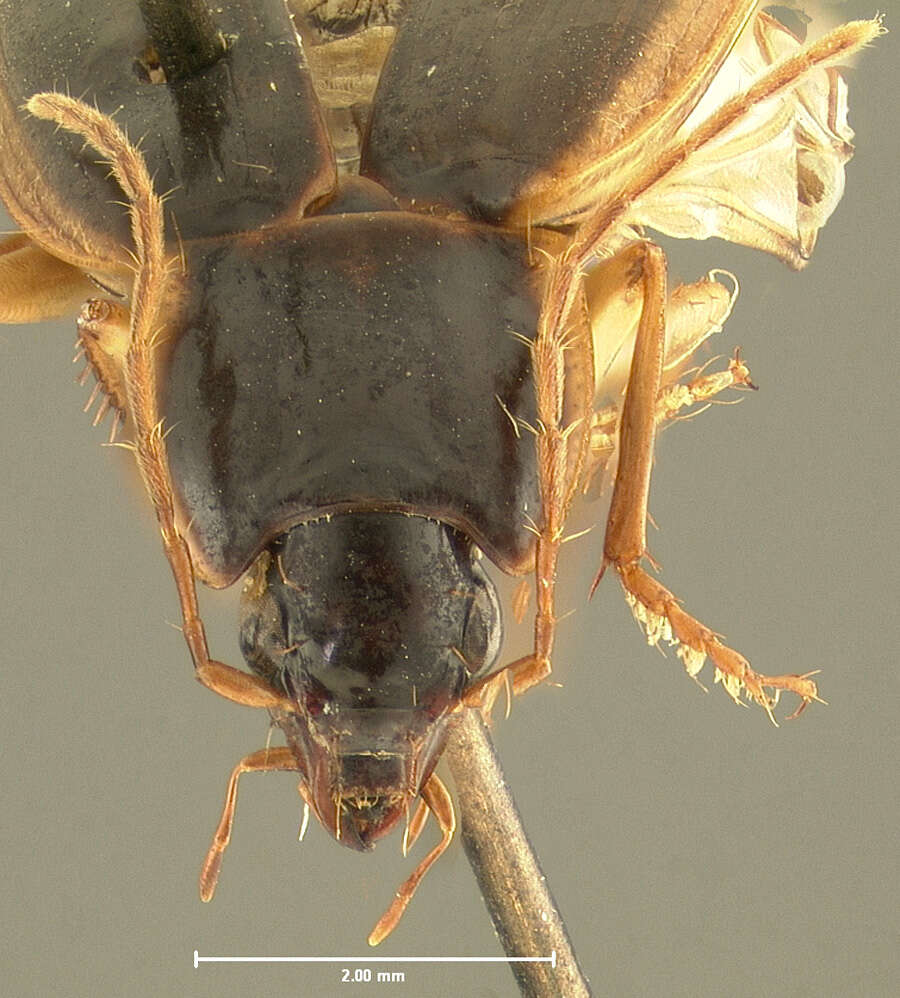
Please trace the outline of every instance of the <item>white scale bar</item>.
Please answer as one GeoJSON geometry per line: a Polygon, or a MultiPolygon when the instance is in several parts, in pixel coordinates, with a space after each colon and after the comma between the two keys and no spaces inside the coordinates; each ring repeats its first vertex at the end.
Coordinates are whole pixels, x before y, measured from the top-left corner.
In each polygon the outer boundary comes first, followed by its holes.
{"type": "Polygon", "coordinates": [[[549,963],[555,969],[557,965],[557,954],[554,949],[548,957],[455,956],[416,956],[394,957],[357,956],[341,957],[307,956],[202,956],[195,949],[193,957],[193,964],[195,969],[202,963],[360,963],[365,964],[384,963],[549,963]]]}

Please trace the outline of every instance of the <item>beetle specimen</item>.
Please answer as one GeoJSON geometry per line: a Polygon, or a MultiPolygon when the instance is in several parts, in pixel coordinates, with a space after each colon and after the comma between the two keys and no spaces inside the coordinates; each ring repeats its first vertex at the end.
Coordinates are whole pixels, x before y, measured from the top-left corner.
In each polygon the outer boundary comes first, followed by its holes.
{"type": "Polygon", "coordinates": [[[877,22],[851,23],[806,46],[751,0],[702,5],[664,0],[649,14],[619,2],[459,0],[370,5],[298,4],[296,28],[281,0],[224,3],[210,16],[215,44],[193,63],[173,59],[136,4],[40,1],[23,13],[0,3],[0,194],[22,231],[0,246],[2,319],[22,322],[79,311],[79,342],[116,432],[127,425],[178,589],[185,635],[200,683],[237,703],[266,708],[288,744],[250,754],[234,768],[219,826],[201,875],[201,896],[211,898],[231,829],[239,775],[250,771],[295,770],[304,801],[339,842],[364,850],[406,818],[411,841],[432,812],[443,837],[400,889],[369,941],[384,939],[454,832],[453,805],[435,770],[452,713],[465,704],[488,708],[506,677],[520,694],[549,676],[554,639],[556,567],[572,502],[604,478],[614,482],[600,570],[612,565],[650,642],[672,643],[692,677],[709,657],[725,690],[772,710],[782,690],[799,696],[799,711],[819,694],[809,676],[757,674],[642,567],[650,471],[657,425],[730,387],[751,386],[749,371],[737,353],[724,372],[688,374],[691,355],[727,317],[734,293],[714,277],[667,292],[663,252],[643,237],[644,226],[682,237],[724,236],[802,266],[843,188],[843,165],[850,153],[843,83],[834,66],[880,31],[877,22]],[[196,580],[222,588],[244,578],[241,641],[250,674],[211,659],[196,603],[196,580]],[[500,605],[480,554],[504,572],[535,575],[534,649],[524,659],[502,662],[500,605]]]}

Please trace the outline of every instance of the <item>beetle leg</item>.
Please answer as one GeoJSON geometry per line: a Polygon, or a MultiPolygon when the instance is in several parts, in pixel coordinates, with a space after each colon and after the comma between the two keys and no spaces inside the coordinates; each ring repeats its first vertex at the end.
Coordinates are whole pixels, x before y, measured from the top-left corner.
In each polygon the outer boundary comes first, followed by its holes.
{"type": "Polygon", "coordinates": [[[532,526],[537,536],[535,555],[535,611],[533,652],[507,665],[514,693],[519,695],[549,676],[556,623],[555,608],[556,567],[560,548],[564,542],[564,526],[588,452],[593,388],[589,377],[582,380],[573,373],[580,366],[591,367],[591,347],[588,335],[588,318],[581,281],[583,266],[571,247],[551,259],[537,334],[531,349],[537,408],[536,441],[542,512],[541,524],[532,526]],[[572,367],[568,365],[567,354],[575,359],[572,367]]]}
{"type": "Polygon", "coordinates": [[[165,553],[175,577],[183,620],[183,632],[194,662],[196,678],[211,690],[239,704],[256,707],[292,709],[291,703],[261,679],[211,659],[198,607],[195,581],[188,547],[175,524],[174,501],[165,448],[164,432],[158,409],[154,348],[159,336],[160,311],[165,295],[167,272],[162,200],[155,192],[142,155],[110,118],[80,101],[58,93],[35,94],[26,105],[34,116],[52,121],[81,136],[109,161],[113,174],[129,202],[136,268],[132,293],[130,337],[124,361],[126,399],[135,430],[135,450],[141,475],[157,516],[165,553]]]}
{"type": "Polygon", "coordinates": [[[83,300],[96,292],[96,288],[81,270],[40,249],[23,233],[17,233],[0,240],[0,323],[36,322],[69,315],[76,310],[83,300]]]}
{"type": "MultiPolygon", "coordinates": [[[[591,267],[583,281],[592,341],[595,396],[608,396],[616,400],[624,393],[637,330],[644,304],[643,262],[646,250],[644,241],[635,241],[613,256],[591,267]]],[[[669,383],[681,374],[690,358],[709,337],[720,331],[730,315],[738,295],[737,279],[723,271],[712,271],[700,281],[676,286],[669,296],[665,310],[665,355],[663,363],[663,384],[669,383]],[[732,284],[731,290],[714,278],[718,275],[728,276],[732,284]]]]}
{"type": "Polygon", "coordinates": [[[510,710],[509,702],[510,696],[509,671],[515,669],[520,662],[528,663],[531,659],[527,658],[515,661],[494,674],[477,682],[466,691],[462,699],[462,706],[479,709],[486,722],[490,723],[494,704],[501,690],[506,690],[507,698],[507,717],[510,710]]]}
{"type": "MultiPolygon", "coordinates": [[[[583,274],[594,249],[587,243],[559,256],[552,270],[533,357],[539,416],[538,448],[543,516],[536,552],[537,605],[534,652],[507,667],[514,678],[514,690],[518,695],[548,676],[555,629],[554,595],[557,557],[564,539],[563,529],[576,483],[585,489],[599,466],[611,455],[613,448],[602,449],[613,442],[619,412],[615,410],[608,437],[603,441],[589,413],[596,393],[601,389],[619,395],[627,380],[627,362],[646,302],[644,263],[649,243],[637,242],[583,274]],[[577,310],[582,307],[582,286],[591,341],[588,351],[596,371],[581,421],[571,417],[581,403],[567,400],[569,384],[565,352],[576,345],[566,330],[578,326],[577,310]],[[572,411],[565,423],[567,405],[572,411]]],[[[671,296],[665,367],[674,380],[687,358],[709,336],[720,329],[731,310],[736,294],[709,276],[702,281],[677,287],[671,296]]]]}
{"type": "Polygon", "coordinates": [[[260,750],[246,756],[234,767],[229,780],[222,814],[211,845],[203,864],[199,880],[201,901],[207,902],[211,900],[215,892],[224,852],[230,840],[237,798],[238,780],[242,773],[278,771],[298,771],[298,765],[289,748],[284,747],[260,750]]]}
{"type": "MultiPolygon", "coordinates": [[[[610,403],[592,414],[587,466],[582,478],[582,492],[590,493],[597,472],[607,471],[606,480],[614,474],[620,412],[644,301],[643,260],[645,250],[642,242],[634,242],[612,257],[594,265],[584,280],[593,352],[594,406],[607,399],[610,403]]],[[[680,409],[704,401],[731,385],[749,384],[749,371],[732,364],[729,372],[696,378],[687,385],[678,384],[676,379],[684,374],[691,357],[710,336],[721,330],[731,312],[738,293],[737,279],[723,271],[713,271],[697,282],[677,286],[670,294],[665,309],[665,356],[663,361],[662,388],[658,403],[657,422],[673,418],[680,409]],[[714,278],[721,274],[731,279],[731,290],[714,278]]]]}
{"type": "Polygon", "coordinates": [[[105,407],[101,405],[97,422],[108,407],[114,410],[114,430],[125,417],[128,406],[125,364],[131,337],[129,310],[123,305],[101,299],[91,298],[83,305],[77,321],[79,351],[75,359],[82,355],[89,365],[84,374],[91,370],[105,396],[105,407]]]}
{"type": "Polygon", "coordinates": [[[455,812],[451,798],[445,786],[436,775],[432,774],[421,791],[421,796],[428,808],[435,817],[442,831],[442,839],[428,854],[396,893],[393,901],[385,913],[379,920],[368,937],[368,941],[371,946],[376,946],[388,936],[396,926],[412,898],[419,883],[427,871],[446,849],[450,843],[454,834],[456,825],[455,812]]]}
{"type": "Polygon", "coordinates": [[[621,422],[619,466],[608,519],[603,564],[594,583],[595,589],[607,565],[612,563],[618,572],[628,601],[653,645],[662,638],[678,646],[678,653],[690,675],[695,677],[709,656],[726,691],[738,703],[742,688],[773,717],[772,710],[782,689],[800,695],[803,705],[818,698],[816,687],[807,675],[763,676],[752,670],[743,655],[721,643],[717,635],[683,610],[674,595],[645,571],[640,563],[646,556],[646,518],[664,348],[665,259],[661,249],[646,243],[643,270],[645,300],[637,335],[621,422]],[[775,691],[771,697],[765,689],[775,691]]]}
{"type": "Polygon", "coordinates": [[[707,375],[701,375],[686,383],[674,383],[663,388],[658,398],[656,417],[657,425],[676,418],[681,410],[697,404],[707,403],[722,392],[732,388],[757,390],[757,386],[751,381],[749,369],[741,356],[740,348],[736,348],[729,361],[727,369],[707,375]]]}
{"type": "MultiPolygon", "coordinates": [[[[687,383],[675,382],[662,388],[657,398],[656,421],[658,426],[679,418],[689,418],[701,410],[681,416],[681,411],[699,404],[705,409],[717,395],[731,388],[756,390],[757,386],[751,381],[749,369],[741,356],[740,348],[736,348],[726,369],[706,375],[702,373],[687,383]]],[[[583,490],[586,494],[592,490],[592,482],[597,473],[605,470],[616,451],[621,413],[619,406],[609,405],[593,414],[588,466],[585,472],[583,490]]]]}

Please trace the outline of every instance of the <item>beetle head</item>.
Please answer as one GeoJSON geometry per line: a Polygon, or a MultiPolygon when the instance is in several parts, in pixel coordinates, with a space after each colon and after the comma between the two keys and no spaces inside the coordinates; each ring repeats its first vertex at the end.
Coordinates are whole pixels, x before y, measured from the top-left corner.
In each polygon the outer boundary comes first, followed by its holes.
{"type": "Polygon", "coordinates": [[[448,718],[473,680],[486,676],[498,654],[501,634],[500,611],[494,587],[477,562],[472,544],[456,529],[436,521],[400,513],[348,514],[293,527],[262,555],[244,591],[241,642],[249,666],[294,702],[294,710],[272,712],[295,756],[304,781],[304,795],[322,823],[345,845],[364,850],[392,829],[408,811],[437,762],[446,739],[448,718]]]}

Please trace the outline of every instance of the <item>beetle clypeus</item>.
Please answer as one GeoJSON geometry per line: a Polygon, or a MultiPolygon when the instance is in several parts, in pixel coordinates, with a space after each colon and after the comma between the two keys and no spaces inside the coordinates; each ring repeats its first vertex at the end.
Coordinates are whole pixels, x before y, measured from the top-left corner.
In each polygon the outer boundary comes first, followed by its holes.
{"type": "Polygon", "coordinates": [[[407,816],[410,839],[433,812],[443,838],[409,878],[369,939],[377,943],[395,926],[418,882],[454,834],[454,806],[434,771],[452,713],[465,704],[489,708],[503,680],[520,694],[550,674],[557,562],[572,501],[603,479],[614,482],[600,571],[612,565],[650,642],[674,644],[690,676],[709,658],[725,690],[772,710],[782,690],[799,696],[797,713],[819,694],[808,675],[760,676],[642,568],[650,471],[657,426],[693,404],[753,383],[739,354],[719,373],[690,370],[692,354],[728,317],[734,292],[715,276],[667,292],[664,254],[642,236],[646,226],[680,237],[723,236],[802,266],[841,193],[849,144],[844,87],[835,65],[879,33],[877,21],[851,23],[806,46],[752,0],[702,5],[666,0],[649,15],[623,3],[556,0],[293,4],[297,31],[282,0],[230,1],[210,12],[212,47],[186,63],[156,31],[144,3],[62,3],[39,0],[25,13],[0,2],[0,194],[22,231],[0,245],[3,321],[34,320],[77,312],[80,346],[116,432],[127,427],[176,581],[187,642],[201,683],[237,703],[267,708],[288,744],[250,754],[231,773],[225,809],[201,875],[201,895],[211,898],[230,833],[239,775],[250,771],[296,770],[302,799],[340,842],[365,850],[407,816]],[[241,640],[250,675],[211,659],[196,603],[195,580],[221,588],[244,578],[241,640]],[[480,552],[505,573],[535,573],[534,649],[526,658],[502,664],[499,603],[480,552]]]}

